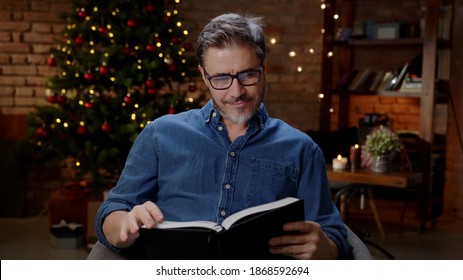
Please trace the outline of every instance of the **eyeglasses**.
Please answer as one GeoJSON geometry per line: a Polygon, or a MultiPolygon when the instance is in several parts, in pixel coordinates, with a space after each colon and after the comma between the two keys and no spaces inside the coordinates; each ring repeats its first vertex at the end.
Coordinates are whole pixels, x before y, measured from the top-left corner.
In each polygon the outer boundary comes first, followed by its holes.
{"type": "Polygon", "coordinates": [[[209,75],[204,67],[205,76],[209,81],[212,87],[217,90],[224,90],[230,88],[235,78],[237,79],[239,83],[243,86],[251,86],[256,84],[260,81],[260,77],[263,70],[263,66],[259,66],[261,67],[258,69],[249,70],[238,73],[234,75],[228,74],[221,74],[213,76],[209,75]]]}

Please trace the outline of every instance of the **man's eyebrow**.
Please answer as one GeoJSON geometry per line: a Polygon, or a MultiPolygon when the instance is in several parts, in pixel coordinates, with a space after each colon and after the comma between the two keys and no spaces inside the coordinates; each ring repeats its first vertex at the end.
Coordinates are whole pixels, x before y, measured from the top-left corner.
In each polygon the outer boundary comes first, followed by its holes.
{"type": "MultiPolygon", "coordinates": [[[[256,67],[250,67],[241,71],[237,72],[236,74],[244,73],[245,72],[255,70],[259,70],[260,66],[256,67]]],[[[216,73],[209,76],[212,76],[210,77],[218,76],[229,75],[233,75],[229,73],[216,73]]]]}

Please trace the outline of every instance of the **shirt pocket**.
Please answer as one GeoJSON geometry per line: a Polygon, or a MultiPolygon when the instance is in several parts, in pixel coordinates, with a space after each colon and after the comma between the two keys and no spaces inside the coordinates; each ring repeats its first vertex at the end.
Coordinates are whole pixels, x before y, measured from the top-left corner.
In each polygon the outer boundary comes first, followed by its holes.
{"type": "Polygon", "coordinates": [[[297,196],[297,182],[299,175],[299,170],[291,166],[270,160],[264,159],[259,159],[253,158],[251,164],[252,170],[250,190],[248,200],[249,206],[259,205],[289,196],[297,196]]]}

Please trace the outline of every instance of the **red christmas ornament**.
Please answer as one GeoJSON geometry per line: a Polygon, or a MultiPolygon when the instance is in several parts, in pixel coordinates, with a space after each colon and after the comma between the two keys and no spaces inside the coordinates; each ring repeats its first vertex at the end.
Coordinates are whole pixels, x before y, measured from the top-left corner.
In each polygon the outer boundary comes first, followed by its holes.
{"type": "Polygon", "coordinates": [[[85,18],[86,17],[86,13],[84,11],[80,10],[78,13],[78,16],[82,18],[85,18]]]}
{"type": "Polygon", "coordinates": [[[105,121],[102,125],[101,128],[103,132],[108,133],[111,131],[111,127],[108,123],[108,122],[105,121]]]}
{"type": "Polygon", "coordinates": [[[87,128],[83,126],[79,126],[76,131],[77,133],[78,134],[82,136],[86,135],[87,133],[87,128]]]}
{"type": "Polygon", "coordinates": [[[192,48],[192,47],[191,43],[186,42],[188,43],[183,44],[183,48],[187,51],[191,50],[192,48]]]}
{"type": "Polygon", "coordinates": [[[94,106],[92,102],[87,102],[89,101],[85,102],[84,107],[88,109],[94,108],[92,107],[94,106]]]}
{"type": "Polygon", "coordinates": [[[92,73],[90,72],[88,72],[84,74],[84,79],[88,81],[94,80],[92,79],[94,78],[92,73]]]}
{"type": "Polygon", "coordinates": [[[70,134],[68,133],[63,133],[59,135],[60,139],[65,140],[66,140],[70,138],[70,134]]]}
{"type": "Polygon", "coordinates": [[[195,83],[190,83],[188,89],[190,92],[195,92],[197,89],[197,87],[195,83]]]}
{"type": "Polygon", "coordinates": [[[175,111],[173,105],[170,105],[168,112],[168,114],[175,114],[175,111]]]}
{"type": "Polygon", "coordinates": [[[156,94],[157,91],[156,88],[152,87],[147,89],[147,93],[150,95],[152,95],[156,94]]]}
{"type": "Polygon", "coordinates": [[[155,6],[153,4],[149,3],[144,7],[145,11],[149,12],[153,12],[155,10],[155,6]]]}
{"type": "Polygon", "coordinates": [[[124,96],[123,101],[128,104],[131,104],[133,101],[133,99],[129,96],[124,96]]]}
{"type": "Polygon", "coordinates": [[[154,52],[156,48],[154,44],[150,43],[146,45],[146,49],[147,51],[154,52]]]}
{"type": "Polygon", "coordinates": [[[85,41],[83,37],[81,36],[77,36],[75,39],[75,43],[78,45],[82,45],[84,42],[85,41]]]}
{"type": "Polygon", "coordinates": [[[132,55],[132,51],[131,51],[130,47],[126,46],[122,48],[122,53],[123,51],[124,55],[128,56],[132,55]]]}
{"type": "Polygon", "coordinates": [[[155,86],[155,82],[150,78],[149,79],[145,81],[145,86],[149,88],[151,88],[155,86]]]}
{"type": "Polygon", "coordinates": [[[176,44],[179,42],[179,38],[177,36],[173,35],[170,40],[171,43],[175,45],[176,44]]]}
{"type": "Polygon", "coordinates": [[[58,95],[56,98],[56,102],[59,104],[64,104],[66,101],[66,97],[62,95],[58,95]]]}
{"type": "Polygon", "coordinates": [[[47,64],[50,66],[55,66],[55,59],[53,55],[50,55],[47,60],[47,64]]]}
{"type": "Polygon", "coordinates": [[[162,40],[158,37],[156,37],[152,40],[156,43],[162,42],[160,41],[162,40]]]}
{"type": "Polygon", "coordinates": [[[177,69],[176,65],[173,63],[168,65],[168,70],[171,72],[175,72],[177,69]]]}
{"type": "Polygon", "coordinates": [[[98,27],[98,32],[103,33],[107,33],[108,31],[107,27],[103,26],[99,26],[101,27],[98,27]]]}
{"type": "Polygon", "coordinates": [[[48,102],[53,104],[57,102],[57,97],[56,95],[52,95],[48,97],[48,102]]]}
{"type": "Polygon", "coordinates": [[[136,21],[132,19],[129,19],[127,22],[127,24],[128,26],[133,28],[134,27],[136,26],[136,21]]]}
{"type": "Polygon", "coordinates": [[[38,129],[37,127],[35,134],[36,138],[41,139],[46,139],[48,136],[48,131],[44,128],[43,127],[39,127],[38,129]]]}
{"type": "Polygon", "coordinates": [[[109,67],[105,65],[101,65],[103,66],[100,66],[98,70],[101,75],[107,75],[109,72],[109,67]]]}

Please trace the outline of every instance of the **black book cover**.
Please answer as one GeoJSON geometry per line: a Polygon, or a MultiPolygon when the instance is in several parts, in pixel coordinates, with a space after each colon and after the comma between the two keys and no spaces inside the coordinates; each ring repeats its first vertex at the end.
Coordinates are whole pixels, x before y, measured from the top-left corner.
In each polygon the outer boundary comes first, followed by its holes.
{"type": "Polygon", "coordinates": [[[274,259],[285,259],[285,256],[270,254],[268,242],[271,238],[287,234],[282,228],[283,224],[293,221],[304,221],[304,207],[303,200],[292,198],[288,198],[274,202],[247,209],[229,217],[237,218],[240,213],[254,208],[257,212],[249,213],[228,225],[218,225],[207,227],[200,226],[201,222],[185,222],[183,228],[181,222],[170,228],[140,229],[140,237],[149,259],[274,259]],[[271,208],[261,211],[256,210],[262,206],[271,208]],[[280,202],[286,205],[276,207],[280,202]]]}

